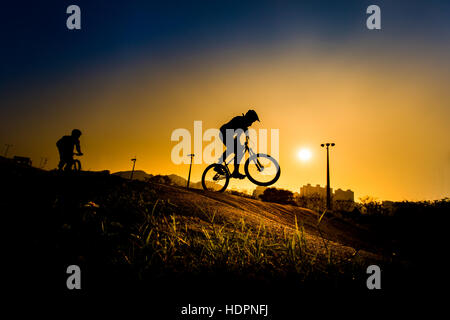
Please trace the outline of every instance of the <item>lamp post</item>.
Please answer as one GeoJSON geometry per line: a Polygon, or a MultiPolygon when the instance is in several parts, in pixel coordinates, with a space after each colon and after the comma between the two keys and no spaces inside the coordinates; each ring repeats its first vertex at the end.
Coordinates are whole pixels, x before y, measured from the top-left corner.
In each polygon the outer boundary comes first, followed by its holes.
{"type": "Polygon", "coordinates": [[[190,162],[189,172],[188,176],[187,185],[187,189],[189,189],[190,179],[191,174],[191,170],[192,166],[193,158],[195,155],[196,154],[190,154],[186,155],[189,156],[191,161],[190,162]]]}
{"type": "Polygon", "coordinates": [[[9,148],[13,146],[12,144],[5,144],[5,149],[4,156],[6,159],[9,149],[9,148]]]}
{"type": "Polygon", "coordinates": [[[135,157],[130,160],[133,162],[132,172],[131,170],[130,180],[134,179],[133,178],[133,175],[135,167],[135,163],[137,159],[136,160],[136,155],[135,157]]]}
{"type": "Polygon", "coordinates": [[[326,144],[321,144],[321,147],[325,147],[326,145],[327,153],[327,187],[326,185],[327,196],[326,205],[328,210],[331,210],[331,201],[330,182],[329,163],[329,149],[330,145],[331,147],[335,146],[335,143],[324,143],[326,144]]]}

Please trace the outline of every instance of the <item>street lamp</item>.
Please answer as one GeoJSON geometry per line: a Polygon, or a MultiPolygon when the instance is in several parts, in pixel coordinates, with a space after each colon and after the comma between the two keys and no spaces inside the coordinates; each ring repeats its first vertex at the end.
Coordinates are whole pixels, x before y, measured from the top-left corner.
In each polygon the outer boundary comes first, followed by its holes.
{"type": "Polygon", "coordinates": [[[327,190],[327,201],[326,205],[328,210],[331,210],[331,200],[330,183],[329,164],[329,149],[330,145],[331,147],[335,146],[335,143],[324,143],[326,144],[321,144],[321,147],[325,147],[326,145],[327,153],[327,190]]]}
{"type": "Polygon", "coordinates": [[[189,189],[190,178],[191,174],[191,170],[193,158],[196,155],[194,154],[190,154],[186,155],[189,156],[191,160],[190,162],[189,173],[187,183],[187,189],[189,189]]]}
{"type": "Polygon", "coordinates": [[[133,162],[132,172],[131,170],[130,180],[134,179],[133,178],[134,171],[135,167],[135,163],[137,159],[136,160],[136,155],[135,157],[130,160],[133,162]]]}
{"type": "Polygon", "coordinates": [[[5,149],[4,156],[6,159],[9,149],[9,148],[13,146],[12,144],[5,144],[5,149]]]}

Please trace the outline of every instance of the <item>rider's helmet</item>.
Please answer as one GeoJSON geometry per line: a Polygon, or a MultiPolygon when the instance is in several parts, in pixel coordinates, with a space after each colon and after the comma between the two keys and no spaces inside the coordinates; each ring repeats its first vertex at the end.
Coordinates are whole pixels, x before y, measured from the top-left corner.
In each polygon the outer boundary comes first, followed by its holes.
{"type": "Polygon", "coordinates": [[[72,136],[80,137],[82,134],[80,130],[78,129],[73,129],[72,132],[72,136]]]}
{"type": "Polygon", "coordinates": [[[256,121],[260,121],[258,116],[256,112],[255,111],[251,109],[250,111],[249,109],[245,115],[246,118],[253,122],[256,121]]]}

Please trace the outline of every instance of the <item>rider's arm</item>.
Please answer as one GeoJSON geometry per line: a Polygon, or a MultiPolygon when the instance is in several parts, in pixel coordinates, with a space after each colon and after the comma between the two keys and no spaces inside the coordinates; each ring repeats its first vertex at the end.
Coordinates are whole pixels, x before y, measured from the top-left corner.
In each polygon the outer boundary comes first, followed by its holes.
{"type": "Polygon", "coordinates": [[[75,145],[76,149],[79,154],[82,154],[80,146],[80,142],[78,140],[75,145]]]}
{"type": "Polygon", "coordinates": [[[247,141],[249,138],[249,131],[247,130],[249,130],[247,126],[246,128],[245,126],[244,131],[247,141]]]}

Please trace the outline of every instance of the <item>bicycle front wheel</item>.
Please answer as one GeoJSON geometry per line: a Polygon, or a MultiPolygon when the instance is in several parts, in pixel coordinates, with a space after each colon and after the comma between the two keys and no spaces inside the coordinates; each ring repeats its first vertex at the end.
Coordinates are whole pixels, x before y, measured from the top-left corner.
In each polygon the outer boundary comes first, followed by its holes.
{"type": "Polygon", "coordinates": [[[81,164],[80,160],[76,160],[78,159],[74,160],[73,165],[72,164],[73,171],[81,171],[81,164]]]}
{"type": "Polygon", "coordinates": [[[203,173],[202,178],[202,185],[204,190],[223,192],[227,187],[229,183],[230,175],[227,169],[224,165],[219,164],[215,163],[217,164],[212,164],[207,167],[203,173]]]}
{"type": "Polygon", "coordinates": [[[262,154],[258,153],[253,155],[246,160],[244,167],[245,173],[248,179],[253,183],[259,186],[268,186],[273,184],[279,179],[281,172],[280,167],[276,159],[266,154],[262,154]]]}

